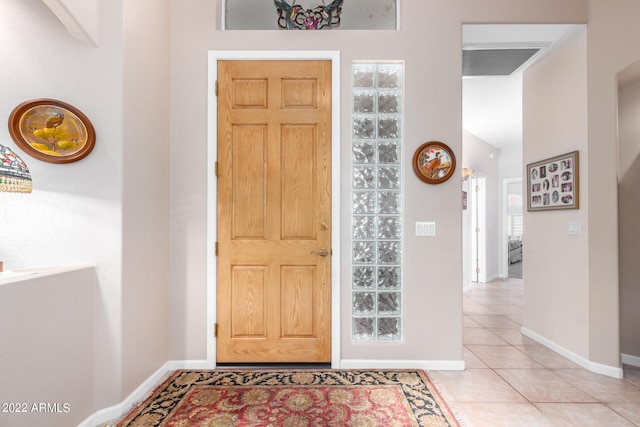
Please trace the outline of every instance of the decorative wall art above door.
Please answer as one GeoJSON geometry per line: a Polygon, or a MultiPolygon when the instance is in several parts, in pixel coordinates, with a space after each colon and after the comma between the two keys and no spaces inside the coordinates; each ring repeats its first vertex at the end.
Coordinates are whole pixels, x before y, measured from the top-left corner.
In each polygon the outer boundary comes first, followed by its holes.
{"type": "Polygon", "coordinates": [[[456,159],[454,153],[446,144],[436,141],[432,141],[423,144],[418,148],[414,154],[412,163],[414,171],[419,179],[430,184],[439,184],[449,179],[452,175],[456,166],[456,159]]]}
{"type": "Polygon", "coordinates": [[[333,0],[329,5],[319,5],[313,8],[306,9],[299,4],[290,4],[285,0],[274,0],[278,16],[278,26],[283,29],[315,30],[326,29],[330,29],[340,25],[340,16],[342,12],[342,8],[343,0],[333,0]]]}
{"type": "Polygon", "coordinates": [[[89,119],[80,111],[74,107],[64,102],[52,99],[37,99],[25,102],[17,106],[11,113],[8,124],[10,134],[18,147],[31,156],[43,161],[51,163],[70,163],[83,159],[91,152],[95,144],[95,131],[89,119]]]}
{"type": "Polygon", "coordinates": [[[242,30],[257,30],[261,31],[282,30],[295,30],[290,33],[299,34],[299,30],[332,30],[336,31],[363,30],[383,31],[398,30],[399,26],[398,7],[399,0],[221,0],[221,16],[220,29],[225,31],[242,30]]]}

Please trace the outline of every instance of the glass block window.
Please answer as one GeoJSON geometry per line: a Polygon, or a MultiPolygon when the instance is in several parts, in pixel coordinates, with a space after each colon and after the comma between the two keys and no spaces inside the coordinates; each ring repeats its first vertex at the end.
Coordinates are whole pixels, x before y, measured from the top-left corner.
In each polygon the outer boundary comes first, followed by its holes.
{"type": "Polygon", "coordinates": [[[402,143],[402,86],[403,64],[357,63],[352,66],[352,220],[351,224],[352,256],[352,339],[356,341],[400,341],[402,337],[402,223],[401,219],[402,183],[401,147],[402,143]]]}

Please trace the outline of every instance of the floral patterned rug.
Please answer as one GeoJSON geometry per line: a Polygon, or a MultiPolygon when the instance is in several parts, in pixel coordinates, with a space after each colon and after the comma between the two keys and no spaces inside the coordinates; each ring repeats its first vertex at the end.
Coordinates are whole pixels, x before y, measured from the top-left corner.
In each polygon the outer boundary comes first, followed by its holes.
{"type": "Polygon", "coordinates": [[[279,370],[180,370],[173,373],[148,399],[117,423],[117,427],[148,427],[153,426],[176,427],[198,426],[205,427],[336,427],[341,426],[364,427],[403,427],[407,426],[444,427],[460,427],[458,423],[436,389],[423,371],[401,370],[363,371],[341,370],[279,370]]]}

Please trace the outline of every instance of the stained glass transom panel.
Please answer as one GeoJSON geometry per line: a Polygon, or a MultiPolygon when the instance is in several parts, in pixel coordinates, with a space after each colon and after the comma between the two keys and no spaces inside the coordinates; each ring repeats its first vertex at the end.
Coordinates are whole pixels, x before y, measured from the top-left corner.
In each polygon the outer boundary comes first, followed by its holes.
{"type": "Polygon", "coordinates": [[[352,340],[357,341],[400,341],[402,337],[402,231],[401,209],[402,175],[401,153],[402,137],[402,84],[403,64],[357,63],[352,68],[352,246],[352,340]]]}

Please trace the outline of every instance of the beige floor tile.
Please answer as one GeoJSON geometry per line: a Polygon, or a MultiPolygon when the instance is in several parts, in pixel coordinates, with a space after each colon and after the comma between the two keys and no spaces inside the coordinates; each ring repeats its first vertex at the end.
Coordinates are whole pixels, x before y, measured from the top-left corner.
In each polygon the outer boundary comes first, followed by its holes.
{"type": "Polygon", "coordinates": [[[488,330],[483,328],[463,328],[463,344],[466,345],[472,344],[489,345],[509,345],[506,341],[502,339],[495,334],[488,330]]]}
{"type": "Polygon", "coordinates": [[[526,345],[533,345],[538,344],[529,338],[521,334],[520,328],[488,328],[489,332],[490,331],[511,345],[517,346],[526,345]]]}
{"type": "Polygon", "coordinates": [[[520,325],[514,322],[508,318],[504,316],[500,315],[493,315],[471,314],[467,314],[467,316],[478,323],[484,327],[489,328],[506,328],[519,329],[520,325]]]}
{"type": "Polygon", "coordinates": [[[491,309],[486,306],[479,303],[472,303],[464,304],[464,314],[468,316],[469,315],[496,315],[491,309]]]}
{"type": "Polygon", "coordinates": [[[594,398],[557,375],[552,371],[544,369],[497,369],[496,373],[504,379],[530,402],[597,402],[594,398]]]}
{"type": "Polygon", "coordinates": [[[586,392],[601,402],[606,403],[635,403],[640,402],[640,388],[634,384],[623,379],[617,379],[591,372],[583,369],[579,370],[563,370],[554,371],[560,376],[582,390],[586,392]]]}
{"type": "Polygon", "coordinates": [[[469,296],[469,292],[465,292],[463,296],[463,307],[467,305],[468,304],[476,304],[476,302],[469,296]]]}
{"type": "Polygon", "coordinates": [[[477,303],[485,305],[509,305],[514,303],[519,306],[521,305],[521,301],[517,298],[506,296],[481,295],[473,295],[469,297],[477,303]]]}
{"type": "Polygon", "coordinates": [[[520,297],[511,297],[507,298],[507,304],[509,304],[517,306],[522,308],[523,306],[524,308],[524,299],[520,297]]]}
{"type": "Polygon", "coordinates": [[[640,369],[630,369],[626,366],[622,369],[624,369],[624,379],[640,387],[640,369]]]}
{"type": "Polygon", "coordinates": [[[481,360],[491,368],[496,369],[540,369],[544,367],[530,357],[511,346],[496,346],[474,345],[467,345],[467,348],[471,351],[481,360]]]}
{"type": "Polygon", "coordinates": [[[640,427],[640,402],[636,402],[634,403],[620,403],[608,404],[607,406],[631,422],[640,427]]]}
{"type": "Polygon", "coordinates": [[[462,406],[474,427],[553,427],[554,425],[544,414],[533,405],[528,403],[464,403],[462,406]]]}
{"type": "Polygon", "coordinates": [[[471,297],[494,298],[500,298],[513,297],[522,298],[522,289],[509,288],[502,286],[488,286],[480,287],[477,286],[469,292],[465,294],[471,297]]]}
{"type": "Polygon", "coordinates": [[[478,358],[469,350],[464,346],[463,353],[463,358],[465,362],[466,369],[479,369],[488,368],[488,366],[478,358]]]}
{"type": "Polygon", "coordinates": [[[473,422],[469,415],[467,414],[465,409],[461,405],[463,404],[455,404],[452,406],[450,406],[450,410],[453,414],[456,419],[460,424],[461,426],[466,427],[477,427],[473,422]]]}
{"type": "Polygon", "coordinates": [[[428,376],[433,377],[434,382],[445,387],[448,392],[452,395],[456,402],[524,402],[525,400],[521,395],[492,370],[488,369],[468,369],[464,371],[430,371],[428,376]]]}
{"type": "MultiPolygon", "coordinates": [[[[553,351],[541,345],[538,344],[534,345],[516,345],[516,348],[524,353],[545,367],[551,369],[583,369],[581,366],[553,351]]],[[[529,339],[527,338],[530,341],[534,341],[529,339]]]]}
{"type": "Polygon", "coordinates": [[[520,315],[514,314],[504,316],[506,317],[519,325],[523,325],[523,317],[520,313],[520,315]]]}
{"type": "Polygon", "coordinates": [[[482,325],[481,325],[467,316],[465,314],[463,317],[463,327],[468,328],[482,328],[482,325]]]}
{"type": "Polygon", "coordinates": [[[510,278],[495,280],[486,284],[477,284],[470,290],[465,291],[463,299],[464,327],[464,359],[467,371],[437,371],[428,373],[443,392],[443,396],[466,427],[500,427],[595,426],[599,427],[640,425],[640,367],[624,366],[625,379],[615,379],[590,372],[539,343],[521,334],[523,298],[523,280],[510,278]]]}
{"type": "Polygon", "coordinates": [[[514,305],[507,305],[491,304],[486,305],[493,311],[498,314],[503,315],[515,314],[518,315],[522,313],[522,307],[514,305]]]}
{"type": "Polygon", "coordinates": [[[603,404],[599,403],[540,403],[535,405],[550,419],[558,426],[569,427],[633,427],[633,424],[603,404]]]}

